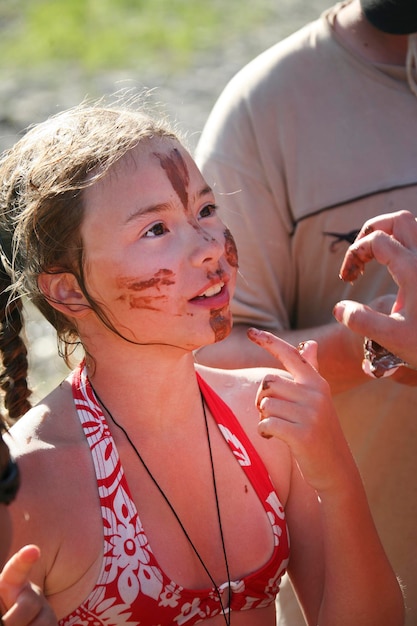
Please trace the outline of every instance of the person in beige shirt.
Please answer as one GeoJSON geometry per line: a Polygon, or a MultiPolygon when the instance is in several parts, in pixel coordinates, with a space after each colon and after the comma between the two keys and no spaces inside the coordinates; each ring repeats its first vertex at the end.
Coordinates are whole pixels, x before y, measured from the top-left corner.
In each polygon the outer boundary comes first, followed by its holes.
{"type": "MultiPolygon", "coordinates": [[[[377,2],[380,12],[364,15],[365,2],[350,0],[331,7],[316,20],[255,58],[230,81],[214,106],[196,150],[196,159],[210,185],[216,189],[220,213],[236,239],[241,264],[233,306],[234,330],[224,343],[202,349],[195,355],[198,362],[226,367],[276,364],[245,338],[250,325],[266,329],[295,344],[309,338],[317,340],[320,373],[329,381],[343,428],[359,465],[378,530],[393,565],[405,588],[408,626],[417,623],[417,459],[416,387],[405,385],[411,370],[401,367],[393,377],[373,380],[362,371],[363,338],[336,322],[331,311],[339,300],[354,300],[390,311],[397,287],[383,267],[370,263],[365,275],[353,284],[339,280],[339,270],[345,253],[365,221],[377,215],[406,208],[417,214],[417,109],[415,61],[417,23],[416,4],[400,0],[388,4],[406,17],[405,21],[390,13],[382,25],[380,17],[389,9],[386,2],[377,2]],[[387,22],[402,32],[386,32],[387,22]]],[[[285,594],[281,594],[281,624],[300,625],[304,621],[289,590],[290,599],[283,608],[285,594]]]]}

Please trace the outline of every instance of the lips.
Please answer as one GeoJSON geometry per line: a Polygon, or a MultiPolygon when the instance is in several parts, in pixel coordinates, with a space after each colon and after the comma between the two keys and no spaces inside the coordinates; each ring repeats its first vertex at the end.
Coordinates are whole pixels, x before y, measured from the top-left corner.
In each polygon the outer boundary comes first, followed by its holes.
{"type": "Polygon", "coordinates": [[[204,297],[206,298],[214,296],[221,292],[222,288],[223,288],[225,283],[221,282],[208,288],[208,289],[198,296],[200,298],[204,297]]]}
{"type": "Polygon", "coordinates": [[[223,299],[227,293],[226,282],[221,281],[207,287],[196,296],[189,300],[194,303],[199,302],[204,302],[208,301],[213,302],[219,298],[223,299]]]}

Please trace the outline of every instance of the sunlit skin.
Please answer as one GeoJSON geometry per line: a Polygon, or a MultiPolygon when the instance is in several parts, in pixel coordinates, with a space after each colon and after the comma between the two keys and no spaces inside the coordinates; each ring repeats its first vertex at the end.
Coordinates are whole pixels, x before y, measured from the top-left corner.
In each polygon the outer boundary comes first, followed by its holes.
{"type": "Polygon", "coordinates": [[[229,304],[234,287],[237,268],[237,253],[232,236],[217,216],[214,195],[187,152],[172,139],[162,139],[148,148],[142,147],[120,161],[114,173],[86,191],[86,214],[82,229],[82,235],[86,250],[87,286],[89,293],[106,311],[111,310],[111,321],[120,333],[133,343],[157,343],[182,346],[188,350],[198,347],[204,342],[219,341],[230,333],[231,323],[229,304]],[[207,299],[201,295],[212,286],[222,287],[219,293],[207,299]],[[184,324],[178,324],[178,318],[182,318],[184,324]]]}
{"type": "MultiPolygon", "coordinates": [[[[48,603],[38,588],[30,583],[33,565],[40,559],[39,547],[32,545],[27,545],[7,558],[12,539],[12,526],[9,508],[4,503],[0,503],[0,613],[4,626],[29,626],[56,626],[57,622],[48,603]]],[[[0,434],[0,475],[2,477],[9,460],[9,451],[0,434]]]]}

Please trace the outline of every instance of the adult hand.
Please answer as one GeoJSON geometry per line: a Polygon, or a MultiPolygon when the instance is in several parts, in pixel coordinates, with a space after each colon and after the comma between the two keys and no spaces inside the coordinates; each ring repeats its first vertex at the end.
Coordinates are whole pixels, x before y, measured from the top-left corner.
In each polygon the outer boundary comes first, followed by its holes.
{"type": "Polygon", "coordinates": [[[29,577],[33,566],[39,558],[40,554],[39,547],[32,545],[27,545],[14,554],[6,564],[0,575],[0,600],[2,605],[6,610],[2,617],[3,626],[57,626],[57,619],[39,587],[30,582],[29,577]]]}
{"type": "MultiPolygon", "coordinates": [[[[387,267],[399,289],[394,303],[389,314],[377,311],[372,307],[352,301],[342,301],[336,304],[333,312],[336,319],[356,333],[369,337],[401,358],[412,367],[417,367],[417,291],[415,287],[417,276],[417,224],[413,215],[405,211],[388,214],[370,220],[364,224],[354,244],[349,247],[340,271],[341,279],[354,282],[365,269],[366,264],[374,259],[387,267]]],[[[404,378],[404,372],[399,375],[404,378]]],[[[412,372],[411,377],[417,376],[412,372]]]]}
{"type": "Polygon", "coordinates": [[[260,412],[259,433],[265,437],[277,437],[286,442],[295,458],[306,481],[319,493],[339,489],[346,479],[346,468],[354,464],[331,399],[330,387],[317,371],[317,342],[308,340],[296,348],[268,332],[250,329],[248,333],[249,338],[279,360],[291,375],[292,379],[278,374],[268,374],[260,385],[257,395],[257,406],[260,412]]]}

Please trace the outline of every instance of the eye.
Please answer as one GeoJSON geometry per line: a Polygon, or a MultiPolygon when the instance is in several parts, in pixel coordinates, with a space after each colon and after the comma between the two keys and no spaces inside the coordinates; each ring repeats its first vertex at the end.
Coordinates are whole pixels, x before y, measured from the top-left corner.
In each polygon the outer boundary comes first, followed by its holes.
{"type": "Polygon", "coordinates": [[[154,224],[145,232],[143,236],[147,238],[150,238],[159,237],[163,235],[168,232],[169,232],[167,228],[163,222],[159,222],[154,224]]]}
{"type": "Polygon", "coordinates": [[[204,206],[201,210],[198,217],[203,218],[212,217],[215,215],[218,208],[217,205],[213,204],[209,204],[204,206]]]}

